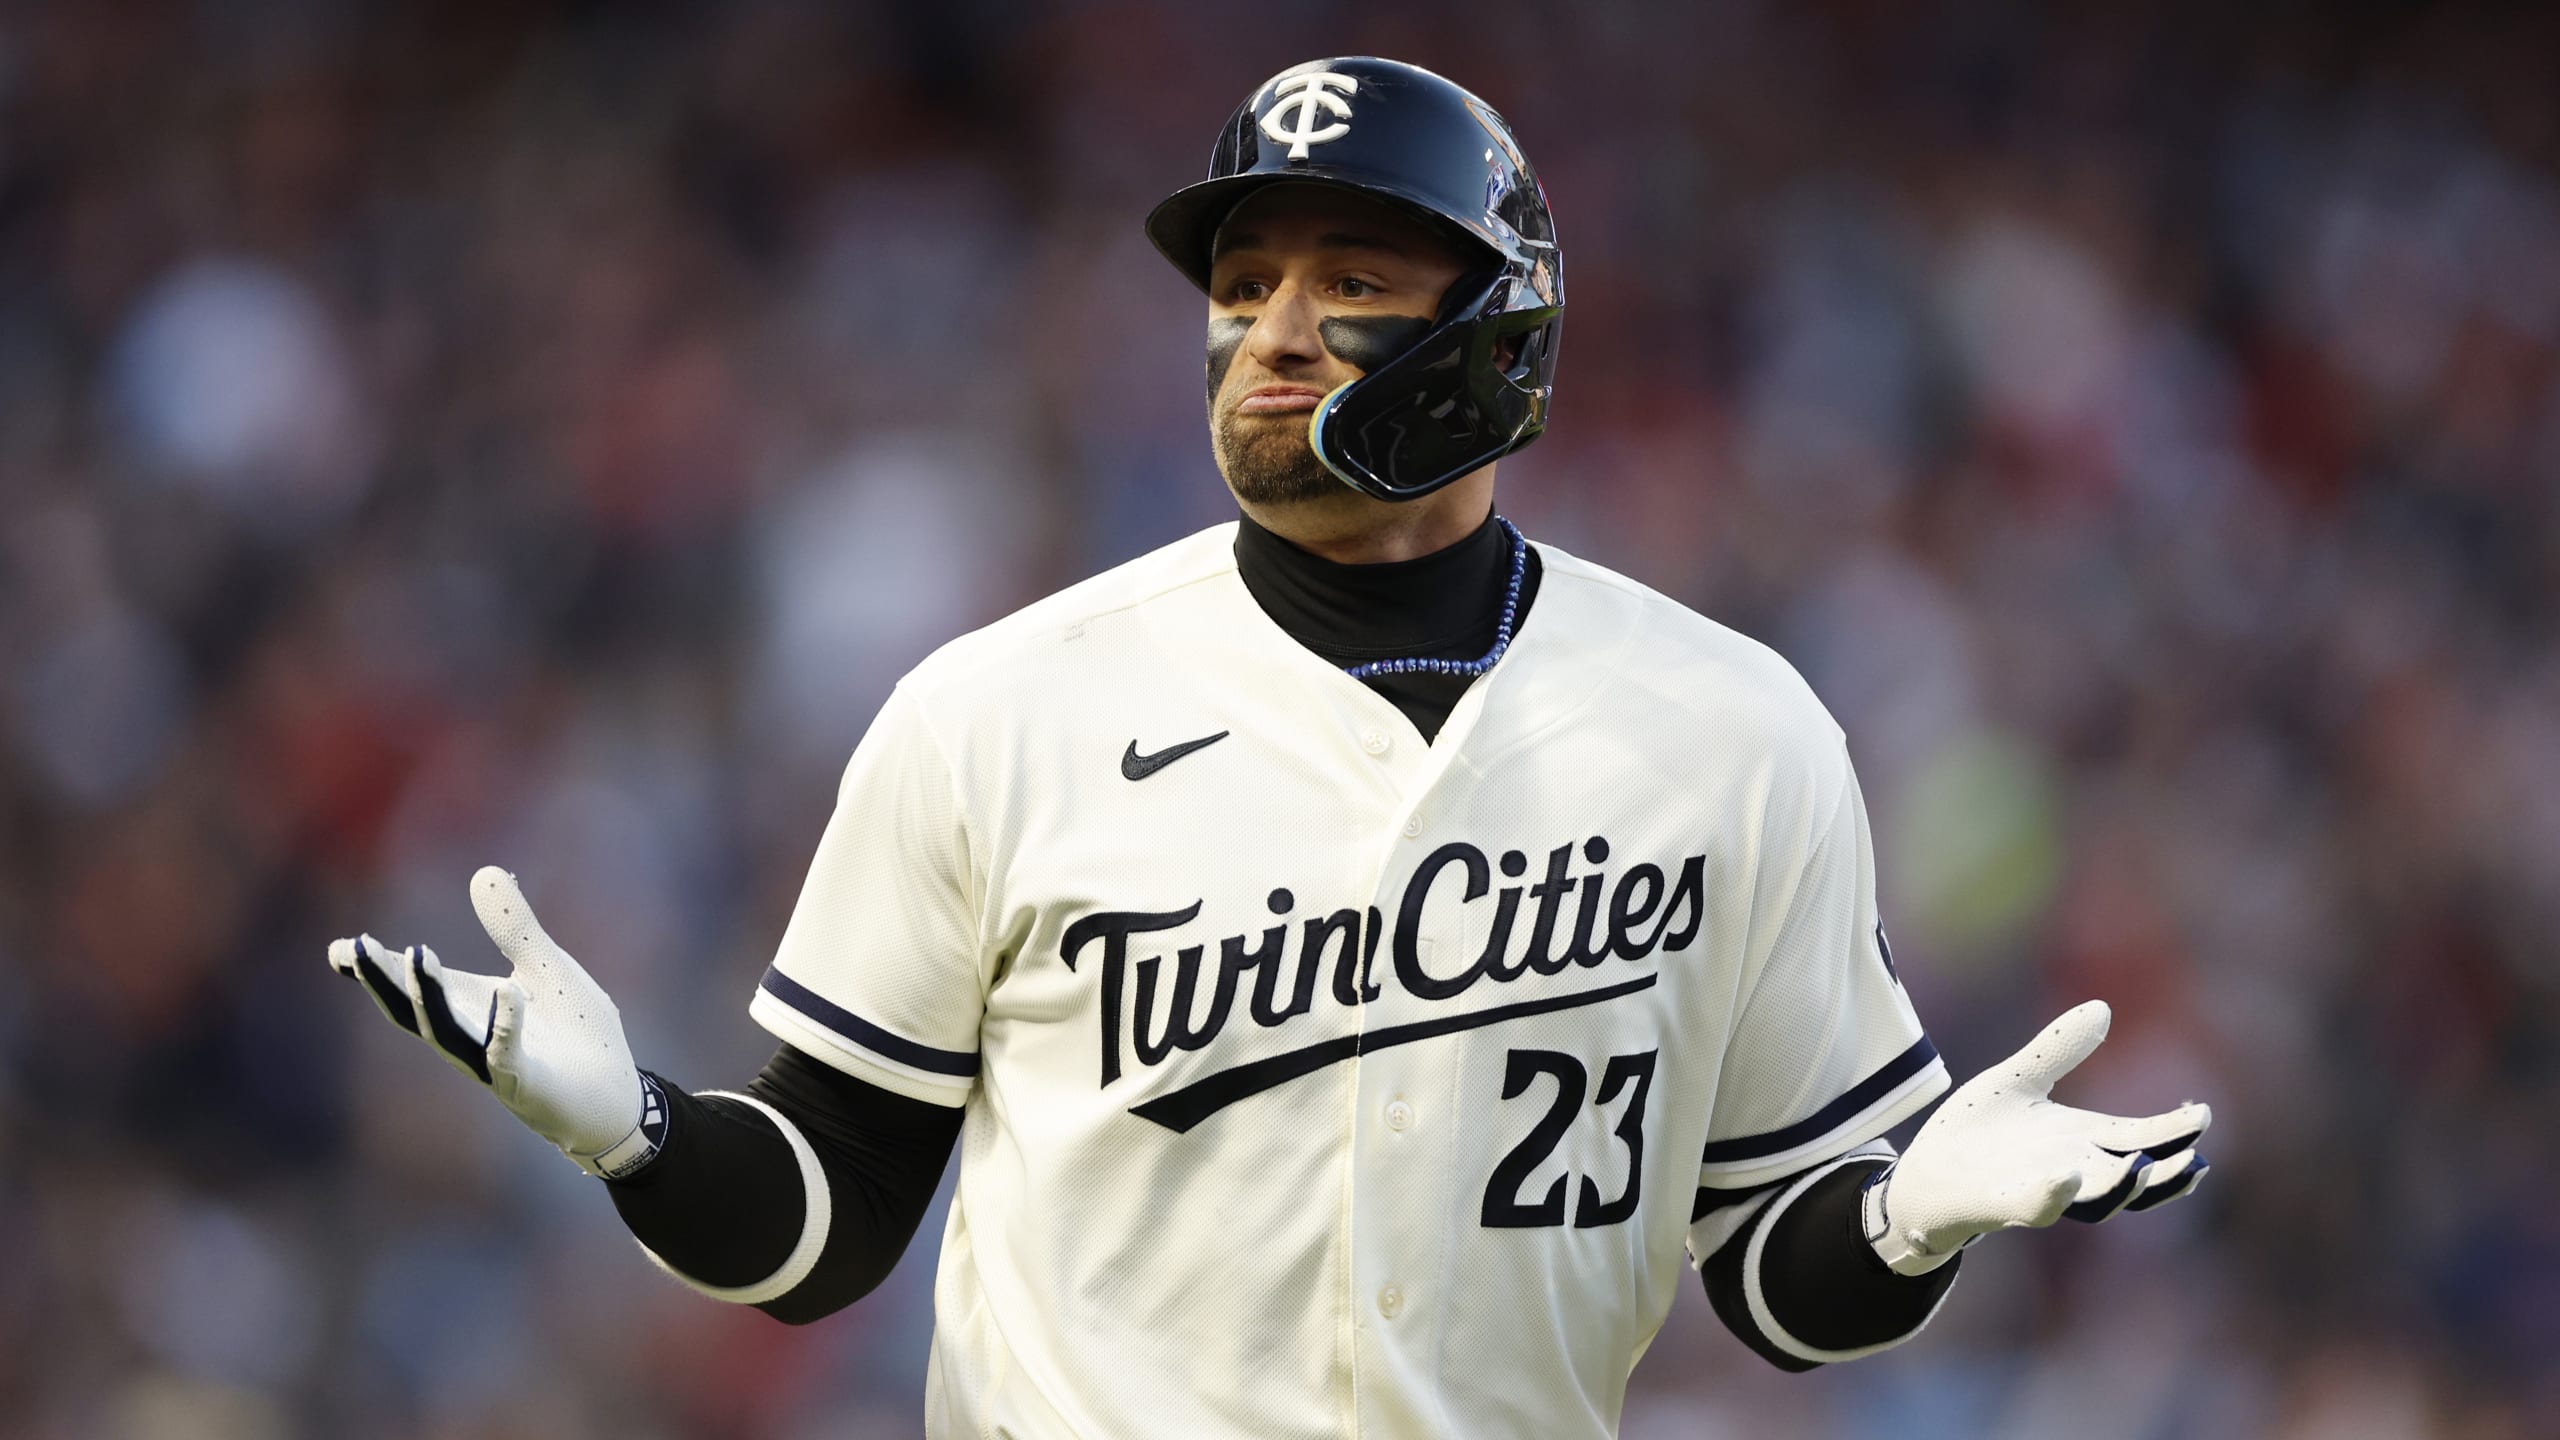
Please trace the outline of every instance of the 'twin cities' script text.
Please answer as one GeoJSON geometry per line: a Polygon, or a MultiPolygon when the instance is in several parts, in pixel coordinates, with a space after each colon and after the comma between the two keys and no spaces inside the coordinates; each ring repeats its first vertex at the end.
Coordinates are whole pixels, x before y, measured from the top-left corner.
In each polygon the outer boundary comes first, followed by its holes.
{"type": "MultiPolygon", "coordinates": [[[[1575,845],[1550,850],[1541,880],[1493,888],[1493,871],[1516,880],[1528,872],[1527,856],[1513,849],[1492,862],[1474,845],[1456,841],[1431,852],[1411,875],[1398,907],[1390,950],[1395,984],[1422,1001],[1450,1001],[1483,983],[1503,985],[1528,975],[1553,976],[1575,966],[1596,967],[1613,957],[1634,961],[1693,942],[1704,917],[1704,856],[1687,856],[1674,879],[1653,863],[1636,864],[1611,882],[1607,870],[1571,875],[1575,845]],[[1490,927],[1481,953],[1458,965],[1434,955],[1439,971],[1428,970],[1420,934],[1426,902],[1437,884],[1462,885],[1462,903],[1482,902],[1492,891],[1490,927]],[[1524,896],[1533,904],[1524,945],[1513,946],[1524,896]]],[[[1138,1066],[1155,1067],[1177,1052],[1201,1050],[1223,1031],[1250,976],[1247,1010],[1256,1026],[1275,1027],[1313,1010],[1322,977],[1333,1005],[1347,1008],[1380,996],[1373,965],[1384,923],[1373,906],[1308,916],[1299,923],[1292,967],[1289,920],[1219,941],[1214,978],[1205,1008],[1198,1002],[1208,946],[1191,944],[1176,950],[1170,996],[1162,998],[1164,958],[1153,954],[1137,960],[1130,1049],[1138,1066]]],[[[1123,1017],[1132,936],[1184,927],[1199,917],[1202,901],[1177,910],[1096,912],[1067,926],[1059,955],[1071,971],[1096,940],[1101,944],[1100,1083],[1108,1087],[1123,1074],[1123,1017]]],[[[1297,903],[1290,889],[1271,890],[1266,903],[1274,917],[1288,917],[1297,903]]],[[[1606,838],[1594,836],[1579,846],[1589,864],[1600,867],[1611,854],[1606,838]]]]}

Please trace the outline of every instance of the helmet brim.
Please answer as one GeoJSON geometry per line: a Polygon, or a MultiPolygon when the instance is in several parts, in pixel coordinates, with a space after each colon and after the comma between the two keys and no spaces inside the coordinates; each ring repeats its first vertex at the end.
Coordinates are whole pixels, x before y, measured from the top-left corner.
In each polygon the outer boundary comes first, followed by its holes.
{"type": "Polygon", "coordinates": [[[1252,194],[1276,184],[1310,184],[1389,201],[1457,244],[1475,246],[1499,256],[1504,252],[1500,240],[1440,213],[1426,196],[1366,176],[1352,177],[1310,167],[1278,173],[1249,173],[1203,180],[1176,191],[1149,211],[1144,230],[1157,250],[1205,294],[1209,290],[1216,234],[1231,213],[1252,194]]]}

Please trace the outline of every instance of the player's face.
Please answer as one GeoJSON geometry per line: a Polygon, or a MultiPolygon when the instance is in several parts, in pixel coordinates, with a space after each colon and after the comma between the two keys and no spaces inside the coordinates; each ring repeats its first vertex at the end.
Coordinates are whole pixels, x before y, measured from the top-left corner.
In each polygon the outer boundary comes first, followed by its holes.
{"type": "Polygon", "coordinates": [[[1354,194],[1312,185],[1277,185],[1258,192],[1235,210],[1218,234],[1210,284],[1207,371],[1212,442],[1221,472],[1239,499],[1251,505],[1279,505],[1351,494],[1315,459],[1308,436],[1310,414],[1325,395],[1407,349],[1426,331],[1444,293],[1463,271],[1462,255],[1421,221],[1391,206],[1354,194]]]}

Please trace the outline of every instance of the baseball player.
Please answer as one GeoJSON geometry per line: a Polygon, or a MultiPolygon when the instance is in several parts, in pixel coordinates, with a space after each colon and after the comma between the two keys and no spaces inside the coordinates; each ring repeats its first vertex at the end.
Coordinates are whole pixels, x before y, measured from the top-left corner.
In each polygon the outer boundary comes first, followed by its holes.
{"type": "Polygon", "coordinates": [[[1778,656],[1626,578],[1523,536],[1493,508],[1496,462],[1545,428],[1565,293],[1544,193],[1505,122],[1481,100],[1426,70],[1370,57],[1298,65],[1257,88],[1220,132],[1207,180],[1174,193],[1146,221],[1153,242],[1208,299],[1207,404],[1215,457],[1242,514],[953,641],[904,677],[853,754],[797,908],[748,1009],[782,1046],[745,1090],[692,1092],[636,1066],[606,992],[543,931],[511,874],[483,868],[471,895],[511,974],[450,971],[427,949],[338,940],[330,963],[607,1187],[650,1259],[704,1294],[803,1323],[857,1300],[897,1262],[957,1141],[960,1171],[940,1256],[926,1432],[941,1437],[1611,1436],[1629,1372],[1668,1313],[1684,1253],[1734,1332],[1784,1369],[1850,1359],[1900,1343],[1928,1322],[1978,1236],[2155,1206],[2194,1187],[2206,1106],[2126,1119],[2061,1106],[2048,1093],[2106,1034],[2107,1007],[2088,1002],[1951,1096],[1899,1157],[1879,1138],[1950,1084],[1896,976],[1877,912],[1868,825],[1839,727],[1778,656]]]}

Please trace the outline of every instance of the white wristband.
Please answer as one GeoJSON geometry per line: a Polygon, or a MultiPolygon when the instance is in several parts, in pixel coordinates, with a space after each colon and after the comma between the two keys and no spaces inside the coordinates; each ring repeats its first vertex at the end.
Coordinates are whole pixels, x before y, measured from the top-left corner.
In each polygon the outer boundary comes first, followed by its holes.
{"type": "Polygon", "coordinates": [[[669,1112],[660,1084],[645,1071],[638,1075],[642,1104],[640,1115],[629,1134],[603,1151],[587,1157],[564,1151],[586,1174],[609,1180],[625,1178],[656,1158],[666,1139],[669,1112]]]}

